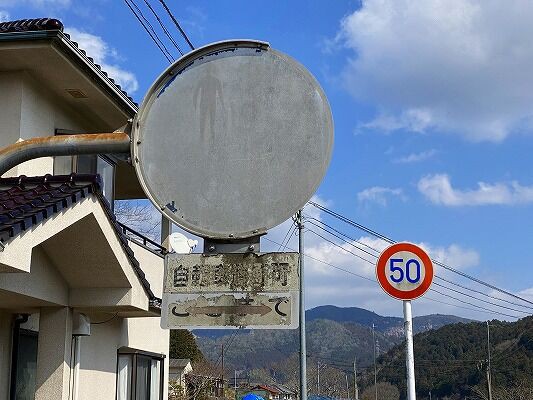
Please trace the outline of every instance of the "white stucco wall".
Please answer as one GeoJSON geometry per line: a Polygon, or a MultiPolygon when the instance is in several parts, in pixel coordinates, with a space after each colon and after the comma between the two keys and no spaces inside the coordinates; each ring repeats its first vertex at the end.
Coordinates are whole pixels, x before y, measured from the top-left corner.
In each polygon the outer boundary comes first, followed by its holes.
{"type": "MultiPolygon", "coordinates": [[[[0,117],[0,148],[18,141],[36,137],[53,136],[55,129],[65,129],[77,132],[85,131],[90,132],[90,126],[80,115],[68,108],[28,73],[24,71],[0,73],[0,117]]],[[[12,176],[25,175],[29,176],[42,175],[53,172],[53,160],[50,156],[23,163],[7,172],[4,176],[12,176]]]]}

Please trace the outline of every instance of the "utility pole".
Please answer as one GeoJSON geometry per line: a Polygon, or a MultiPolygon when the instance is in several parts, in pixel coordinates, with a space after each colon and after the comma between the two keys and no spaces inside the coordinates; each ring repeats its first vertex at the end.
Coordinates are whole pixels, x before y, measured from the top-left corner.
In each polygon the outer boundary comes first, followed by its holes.
{"type": "Polygon", "coordinates": [[[224,344],[222,344],[221,347],[221,364],[222,372],[221,370],[222,387],[224,390],[224,344]]]}
{"type": "Polygon", "coordinates": [[[317,396],[320,396],[320,361],[317,361],[317,396]]]}
{"type": "Polygon", "coordinates": [[[377,374],[376,355],[376,347],[375,330],[375,326],[373,322],[372,327],[373,346],[374,362],[374,376],[375,396],[375,400],[378,400],[377,387],[377,374]]]}
{"type": "Polygon", "coordinates": [[[429,393],[429,400],[432,400],[432,394],[430,390],[429,393]]]}
{"type": "Polygon", "coordinates": [[[237,391],[237,372],[238,371],[234,370],[234,388],[236,394],[237,391]]]}
{"type": "Polygon", "coordinates": [[[300,285],[299,300],[299,315],[300,349],[300,400],[307,400],[307,384],[306,361],[307,356],[306,345],[305,313],[305,301],[304,278],[304,224],[302,210],[299,210],[297,214],[297,221],[299,237],[299,281],[300,285]]]}
{"type": "Polygon", "coordinates": [[[355,400],[359,400],[359,395],[357,382],[357,378],[356,361],[356,357],[354,357],[354,361],[353,365],[354,371],[354,398],[355,400]]]}
{"type": "Polygon", "coordinates": [[[488,394],[488,400],[492,400],[491,376],[491,364],[490,343],[490,326],[489,321],[486,322],[487,328],[487,348],[488,356],[486,372],[487,376],[488,394]]]}
{"type": "Polygon", "coordinates": [[[345,374],[346,383],[346,387],[347,399],[349,400],[349,391],[348,376],[349,375],[345,374]]]}

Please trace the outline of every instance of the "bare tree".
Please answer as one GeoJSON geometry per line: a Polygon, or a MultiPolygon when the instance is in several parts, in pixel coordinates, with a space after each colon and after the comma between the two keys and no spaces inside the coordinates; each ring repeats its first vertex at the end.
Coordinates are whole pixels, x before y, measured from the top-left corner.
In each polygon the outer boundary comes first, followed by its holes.
{"type": "Polygon", "coordinates": [[[119,222],[147,237],[155,241],[159,241],[161,218],[160,214],[150,202],[145,200],[119,200],[114,202],[114,212],[119,222]]]}

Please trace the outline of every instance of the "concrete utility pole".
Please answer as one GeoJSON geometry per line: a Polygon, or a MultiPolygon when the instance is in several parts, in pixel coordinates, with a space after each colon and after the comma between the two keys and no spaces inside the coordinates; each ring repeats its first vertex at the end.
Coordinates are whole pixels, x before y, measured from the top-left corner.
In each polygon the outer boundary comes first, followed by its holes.
{"type": "Polygon", "coordinates": [[[372,327],[373,346],[374,362],[374,376],[375,396],[375,400],[379,399],[378,398],[377,389],[377,374],[376,355],[376,347],[375,330],[375,326],[373,322],[372,327]]]}
{"type": "Polygon", "coordinates": [[[349,385],[348,382],[348,376],[349,375],[345,374],[346,384],[346,391],[348,400],[350,399],[349,385]]]}
{"type": "Polygon", "coordinates": [[[354,361],[353,365],[354,371],[354,398],[355,400],[359,400],[359,394],[357,382],[357,378],[356,361],[356,357],[354,357],[354,361]]]}
{"type": "Polygon", "coordinates": [[[489,321],[486,322],[487,326],[487,348],[488,356],[486,372],[487,376],[488,394],[488,400],[492,400],[491,376],[491,364],[490,343],[490,326],[489,321]]]}
{"type": "Polygon", "coordinates": [[[320,396],[320,365],[320,361],[317,361],[317,396],[320,396]]]}
{"type": "Polygon", "coordinates": [[[306,361],[307,356],[306,345],[305,314],[305,301],[304,278],[304,224],[302,210],[299,210],[297,214],[297,222],[299,234],[299,275],[300,285],[299,302],[300,350],[300,400],[307,400],[307,384],[306,361]]]}

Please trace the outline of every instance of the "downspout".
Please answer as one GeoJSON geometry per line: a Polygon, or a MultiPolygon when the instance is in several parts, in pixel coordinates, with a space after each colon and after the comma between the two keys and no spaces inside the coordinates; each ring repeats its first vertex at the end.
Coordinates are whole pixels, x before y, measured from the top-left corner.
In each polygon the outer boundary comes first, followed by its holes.
{"type": "Polygon", "coordinates": [[[20,329],[20,325],[28,321],[30,315],[26,314],[19,314],[15,317],[14,324],[12,334],[12,346],[11,350],[12,354],[11,364],[10,383],[10,400],[16,400],[16,389],[17,373],[18,355],[19,341],[20,329]]]}

